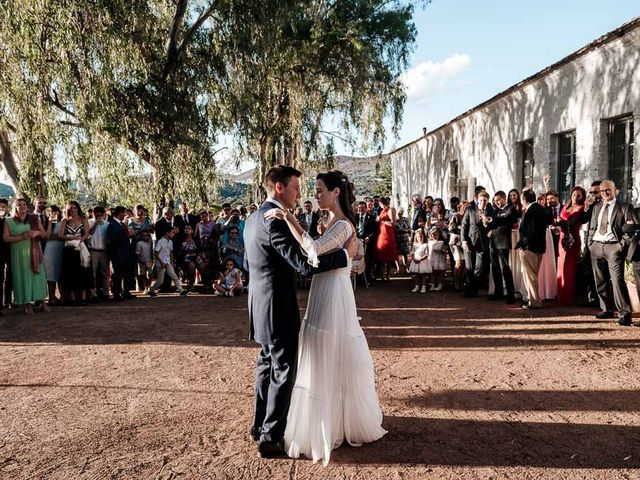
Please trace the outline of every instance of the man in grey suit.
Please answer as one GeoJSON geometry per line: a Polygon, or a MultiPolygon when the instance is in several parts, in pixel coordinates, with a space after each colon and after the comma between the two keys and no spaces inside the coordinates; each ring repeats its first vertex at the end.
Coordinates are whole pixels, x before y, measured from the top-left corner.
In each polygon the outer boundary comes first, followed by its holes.
{"type": "Polygon", "coordinates": [[[357,242],[354,235],[345,245],[345,249],[319,257],[320,266],[313,270],[285,222],[278,219],[266,220],[264,214],[272,208],[293,209],[300,198],[299,179],[301,172],[291,167],[280,165],[270,169],[266,177],[266,188],[269,197],[256,212],[247,219],[244,234],[246,251],[245,267],[250,273],[249,300],[250,337],[262,346],[256,367],[255,415],[250,434],[259,443],[258,450],[261,457],[271,458],[285,455],[284,446],[284,435],[292,390],[295,382],[300,316],[296,293],[296,272],[304,275],[346,267],[348,263],[348,256],[353,257],[357,251],[357,242]]]}
{"type": "Polygon", "coordinates": [[[605,180],[600,185],[602,202],[594,206],[592,215],[589,224],[589,249],[591,254],[593,270],[600,304],[602,311],[594,316],[599,319],[614,318],[614,305],[618,311],[619,315],[618,324],[625,326],[630,326],[632,317],[628,290],[624,278],[624,265],[630,239],[629,234],[625,234],[626,226],[638,223],[633,206],[616,200],[616,187],[613,181],[605,180]],[[613,299],[610,291],[613,290],[613,299]]]}

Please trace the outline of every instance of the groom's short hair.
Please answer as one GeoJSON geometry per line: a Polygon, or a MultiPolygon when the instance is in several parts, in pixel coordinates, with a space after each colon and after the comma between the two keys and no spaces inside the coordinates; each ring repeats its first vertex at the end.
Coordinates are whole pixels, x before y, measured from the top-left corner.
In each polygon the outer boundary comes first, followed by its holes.
{"type": "Polygon", "coordinates": [[[271,193],[275,191],[275,185],[279,182],[286,186],[292,176],[300,177],[302,172],[290,166],[282,165],[278,165],[269,169],[266,176],[265,181],[267,191],[271,193]]]}

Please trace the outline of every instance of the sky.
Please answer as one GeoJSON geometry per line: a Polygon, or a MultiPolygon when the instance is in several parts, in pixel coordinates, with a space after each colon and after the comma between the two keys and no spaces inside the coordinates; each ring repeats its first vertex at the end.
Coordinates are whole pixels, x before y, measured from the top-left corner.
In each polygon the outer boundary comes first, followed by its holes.
{"type": "MultiPolygon", "coordinates": [[[[404,118],[399,140],[394,140],[389,128],[384,152],[388,152],[421,136],[423,127],[432,130],[533,74],[552,64],[640,14],[640,0],[597,1],[593,0],[489,0],[433,0],[427,7],[416,7],[414,18],[417,29],[417,40],[410,67],[404,78],[408,97],[404,111],[404,118]]],[[[347,147],[343,145],[341,154],[352,154],[347,147]]]]}

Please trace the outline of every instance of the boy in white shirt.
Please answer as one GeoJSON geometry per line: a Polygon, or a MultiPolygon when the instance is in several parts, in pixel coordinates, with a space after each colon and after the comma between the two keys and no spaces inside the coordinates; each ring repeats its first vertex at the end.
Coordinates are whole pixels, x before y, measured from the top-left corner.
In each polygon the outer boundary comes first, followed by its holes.
{"type": "Polygon", "coordinates": [[[173,281],[181,297],[186,297],[188,292],[182,288],[181,283],[176,274],[173,267],[173,244],[172,239],[175,234],[176,229],[170,229],[165,232],[163,237],[156,241],[154,252],[154,256],[156,263],[156,269],[157,273],[156,280],[149,290],[148,295],[154,298],[157,294],[156,289],[163,284],[166,273],[173,281]]]}

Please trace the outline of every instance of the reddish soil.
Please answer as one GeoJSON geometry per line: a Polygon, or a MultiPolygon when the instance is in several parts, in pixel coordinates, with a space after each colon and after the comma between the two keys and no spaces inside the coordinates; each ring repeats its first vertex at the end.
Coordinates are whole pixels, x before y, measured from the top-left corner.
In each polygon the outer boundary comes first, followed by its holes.
{"type": "MultiPolygon", "coordinates": [[[[76,308],[56,308],[53,313],[27,317],[12,310],[0,323],[0,478],[78,479],[83,478],[340,479],[541,479],[640,479],[640,327],[622,328],[609,321],[597,321],[590,310],[549,306],[534,313],[500,303],[464,299],[451,292],[411,294],[408,280],[395,280],[388,284],[357,290],[357,302],[376,367],[378,389],[388,433],[381,441],[358,448],[344,446],[334,451],[327,468],[305,459],[261,460],[247,434],[251,421],[256,345],[248,341],[246,299],[195,295],[186,299],[169,296],[76,308]]],[[[306,291],[299,296],[304,305],[306,291]]]]}

